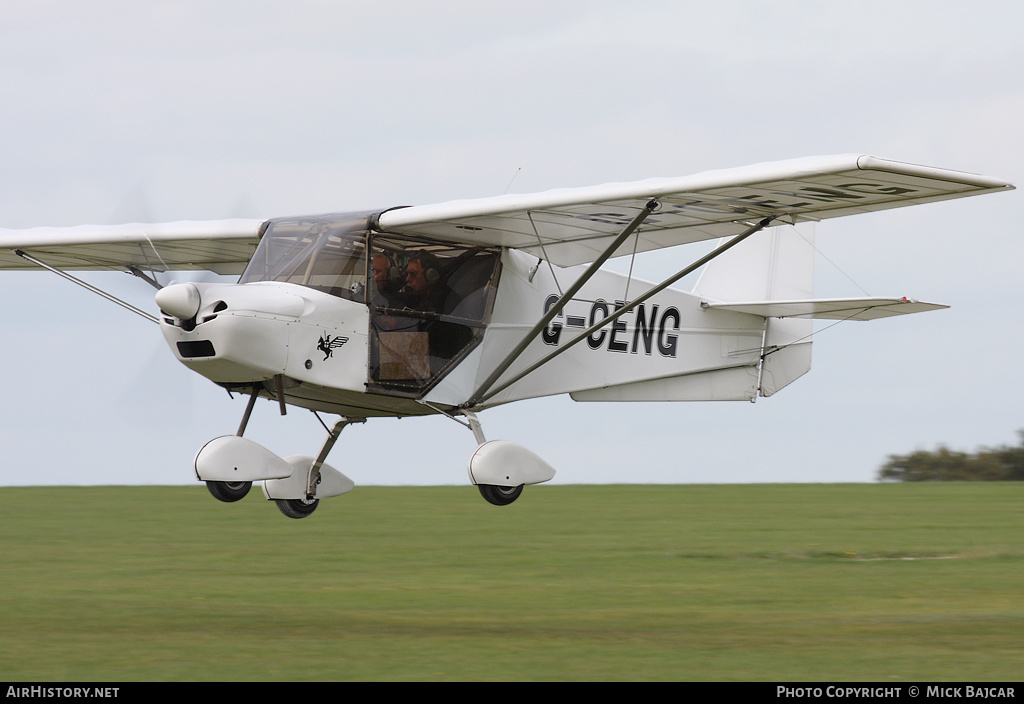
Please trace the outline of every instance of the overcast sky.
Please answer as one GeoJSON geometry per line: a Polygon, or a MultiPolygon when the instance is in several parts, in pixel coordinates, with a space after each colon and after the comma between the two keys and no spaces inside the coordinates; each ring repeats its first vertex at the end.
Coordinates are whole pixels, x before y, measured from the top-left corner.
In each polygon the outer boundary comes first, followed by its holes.
{"type": "MultiPolygon", "coordinates": [[[[448,201],[520,192],[667,176],[811,155],[854,152],[1024,182],[1024,43],[1024,4],[1005,2],[515,2],[6,2],[0,21],[0,228],[289,215],[448,201]]],[[[557,482],[870,482],[888,455],[944,445],[963,450],[1016,443],[1021,414],[1021,191],[828,221],[818,227],[818,296],[901,295],[952,305],[950,310],[866,323],[844,323],[816,334],[813,371],[774,397],[753,403],[583,404],[563,397],[521,402],[482,413],[485,434],[523,443],[554,465],[557,482]]],[[[0,484],[175,484],[192,482],[191,458],[208,439],[235,432],[245,404],[176,362],[156,326],[49,273],[4,272],[0,274],[0,361],[4,374],[0,429],[0,484]]],[[[328,461],[360,484],[462,484],[475,442],[469,431],[446,418],[375,420],[346,430],[328,461]]],[[[273,402],[260,401],[246,436],[281,454],[316,454],[325,433],[311,412],[295,408],[281,419],[273,402]]],[[[151,288],[124,274],[86,277],[155,312],[151,288]]],[[[695,255],[681,247],[645,261],[647,278],[685,266],[695,255]]]]}

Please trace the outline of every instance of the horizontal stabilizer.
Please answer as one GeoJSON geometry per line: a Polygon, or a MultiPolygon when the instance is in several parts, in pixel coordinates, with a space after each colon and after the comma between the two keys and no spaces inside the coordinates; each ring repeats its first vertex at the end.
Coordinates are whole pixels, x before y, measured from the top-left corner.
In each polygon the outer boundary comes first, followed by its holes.
{"type": "Polygon", "coordinates": [[[768,318],[791,318],[841,320],[871,320],[893,316],[948,308],[948,305],[922,302],[903,297],[901,298],[854,298],[743,302],[727,303],[703,303],[704,307],[752,314],[768,318]]]}

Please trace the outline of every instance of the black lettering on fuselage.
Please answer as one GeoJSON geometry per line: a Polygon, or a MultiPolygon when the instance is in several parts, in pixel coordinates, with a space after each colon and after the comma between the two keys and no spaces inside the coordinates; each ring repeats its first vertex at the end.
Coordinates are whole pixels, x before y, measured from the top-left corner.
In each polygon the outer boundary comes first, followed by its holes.
{"type": "Polygon", "coordinates": [[[646,317],[644,304],[639,304],[636,309],[636,318],[633,335],[632,344],[630,352],[635,355],[638,351],[638,343],[642,341],[645,355],[651,355],[654,335],[655,331],[655,322],[657,318],[658,308],[656,304],[652,306],[649,321],[646,317]]]}
{"type": "MultiPolygon", "coordinates": [[[[545,328],[542,332],[542,338],[545,343],[551,345],[557,345],[559,341],[562,329],[562,324],[553,320],[545,328]]],[[[544,312],[545,314],[549,312],[551,308],[559,299],[558,295],[552,294],[545,300],[544,312]]],[[[556,315],[556,319],[562,317],[562,312],[560,309],[556,315]]]]}
{"type": "MultiPolygon", "coordinates": [[[[598,323],[597,314],[599,310],[601,319],[608,317],[609,313],[608,303],[603,300],[599,299],[592,304],[590,312],[588,328],[598,323]]],[[[607,332],[605,328],[601,328],[588,336],[587,342],[591,349],[598,349],[603,345],[607,332]]]]}
{"type": "Polygon", "coordinates": [[[667,322],[670,318],[674,320],[674,330],[678,331],[680,328],[681,319],[679,311],[674,307],[669,307],[665,311],[660,320],[659,326],[658,349],[663,356],[675,358],[677,353],[678,335],[666,334],[667,322]]]}
{"type": "MultiPolygon", "coordinates": [[[[662,308],[657,304],[639,304],[632,310],[620,316],[605,326],[589,334],[586,339],[589,349],[621,353],[652,355],[656,352],[663,357],[675,358],[678,353],[678,334],[681,324],[681,314],[674,305],[662,308]],[[628,320],[633,315],[632,335],[628,320]]],[[[571,327],[582,327],[581,321],[585,319],[587,328],[594,326],[612,314],[612,304],[602,299],[597,299],[591,303],[588,316],[569,315],[565,319],[571,327]]],[[[542,340],[548,345],[558,345],[564,325],[561,321],[564,312],[560,311],[542,332],[542,340]]],[[[552,293],[545,301],[545,314],[557,302],[558,297],[552,293]]],[[[618,312],[628,304],[623,301],[614,301],[614,310],[618,312]]]]}
{"type": "MultiPolygon", "coordinates": [[[[622,315],[611,322],[611,332],[608,347],[608,351],[621,352],[628,352],[628,342],[618,339],[618,334],[626,332],[627,327],[622,315]]],[[[623,301],[615,301],[616,312],[627,304],[623,301]]]]}

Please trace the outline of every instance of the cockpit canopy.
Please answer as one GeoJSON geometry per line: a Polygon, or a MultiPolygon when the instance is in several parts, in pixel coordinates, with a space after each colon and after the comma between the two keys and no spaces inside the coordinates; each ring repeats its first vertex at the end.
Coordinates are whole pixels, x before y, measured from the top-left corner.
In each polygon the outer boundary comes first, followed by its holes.
{"type": "Polygon", "coordinates": [[[351,213],[276,219],[271,221],[239,282],[274,281],[287,282],[305,286],[347,299],[363,302],[366,279],[366,246],[368,223],[371,213],[351,213]]]}
{"type": "Polygon", "coordinates": [[[270,222],[253,257],[238,283],[277,281],[302,285],[370,307],[370,386],[385,392],[416,395],[423,393],[467,355],[479,343],[490,316],[500,269],[500,249],[432,240],[373,231],[374,212],[365,212],[276,219],[270,222]]]}

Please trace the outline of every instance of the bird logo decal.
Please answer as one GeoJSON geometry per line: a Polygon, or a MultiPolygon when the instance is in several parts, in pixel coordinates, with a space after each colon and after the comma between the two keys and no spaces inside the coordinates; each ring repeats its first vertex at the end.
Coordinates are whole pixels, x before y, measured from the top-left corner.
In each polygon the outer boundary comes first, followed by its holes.
{"type": "Polygon", "coordinates": [[[349,337],[339,336],[332,337],[325,333],[320,339],[316,349],[324,353],[324,361],[332,357],[334,350],[341,347],[348,341],[349,337]]]}

